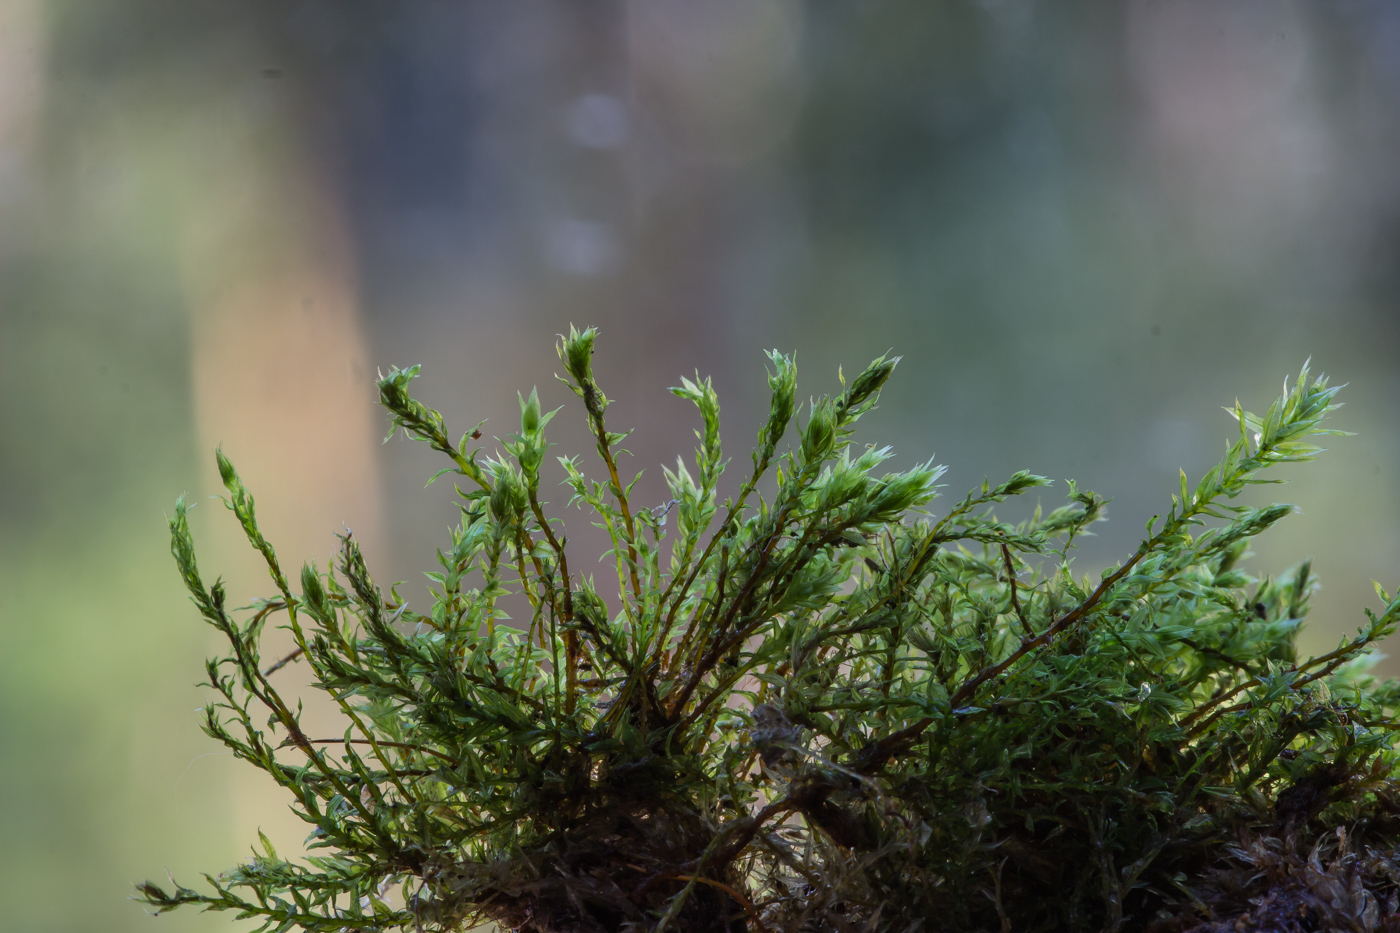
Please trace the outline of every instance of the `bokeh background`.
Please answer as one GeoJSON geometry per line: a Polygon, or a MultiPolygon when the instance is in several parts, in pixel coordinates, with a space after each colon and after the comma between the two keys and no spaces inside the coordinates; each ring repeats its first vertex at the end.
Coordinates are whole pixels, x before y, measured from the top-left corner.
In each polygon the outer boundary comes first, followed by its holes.
{"type": "MultiPolygon", "coordinates": [[[[802,392],[819,392],[889,348],[905,359],[863,438],[950,464],[949,493],[1024,466],[1113,496],[1112,521],[1081,549],[1080,568],[1093,573],[1130,551],[1147,517],[1168,507],[1179,466],[1198,478],[1233,430],[1220,404],[1265,405],[1306,358],[1349,385],[1337,424],[1358,433],[1260,496],[1297,502],[1303,510],[1261,544],[1252,566],[1261,574],[1312,556],[1325,584],[1305,646],[1320,650],[1357,624],[1374,580],[1400,584],[1400,6],[1386,0],[836,0],[239,0],[0,0],[0,926],[15,931],[229,930],[228,918],[179,913],[153,921],[125,898],[136,879],[222,870],[244,856],[258,826],[294,852],[304,832],[279,799],[197,730],[199,661],[216,645],[184,599],[168,557],[163,516],[181,491],[204,502],[193,519],[207,576],[222,571],[241,600],[267,587],[218,501],[211,449],[221,443],[256,493],[266,528],[288,564],[329,557],[342,523],[358,532],[382,582],[401,580],[412,597],[453,519],[450,488],[422,487],[437,466],[422,446],[384,438],[371,380],[378,367],[424,363],[419,391],[460,432],[485,417],[488,436],[511,430],[517,390],[537,385],[550,405],[572,401],[554,380],[553,337],[572,323],[602,327],[597,369],[630,439],[643,500],[664,500],[658,467],[691,448],[692,413],[664,389],[695,370],[715,377],[734,455],[743,462],[764,404],[763,348],[797,351],[802,392]]],[[[588,453],[575,409],[555,420],[561,451],[588,453]]]]}

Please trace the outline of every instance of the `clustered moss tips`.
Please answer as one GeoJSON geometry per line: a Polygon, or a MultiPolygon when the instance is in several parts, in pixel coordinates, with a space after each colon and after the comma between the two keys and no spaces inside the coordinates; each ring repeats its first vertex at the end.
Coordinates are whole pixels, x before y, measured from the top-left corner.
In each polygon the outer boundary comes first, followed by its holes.
{"type": "Polygon", "coordinates": [[[769,418],[760,433],[758,447],[755,452],[755,465],[761,458],[770,460],[793,417],[795,405],[796,369],[792,359],[776,350],[772,350],[767,354],[774,368],[768,373],[768,383],[771,393],[769,418]]]}
{"type": "Polygon", "coordinates": [[[1332,652],[1300,659],[1295,643],[1315,580],[1308,562],[1273,578],[1244,572],[1247,542],[1290,513],[1289,505],[1245,506],[1233,500],[1274,464],[1311,459],[1337,390],[1304,372],[1261,417],[1234,406],[1240,430],[1221,463],[1179,492],[1134,553],[1093,581],[1073,573],[1073,543],[1103,516],[1104,499],[1069,483],[1066,504],[1013,525],[996,508],[1050,481],[1025,470],[930,514],[942,470],[930,461],[887,473],[888,447],[851,448],[856,421],[873,407],[898,360],[881,356],[834,396],[815,397],[800,417],[792,358],[769,353],[770,406],[747,474],[721,502],[720,403],[708,378],[685,379],[671,392],[694,405],[700,419],[694,456],[663,472],[672,500],[655,509],[634,506],[592,363],[596,330],[571,328],[557,350],[594,439],[603,474],[595,480],[579,457],[560,457],[571,502],[610,535],[608,581],[571,570],[565,523],[539,495],[548,424],[536,391],[520,398],[520,427],[493,457],[468,448],[480,427],[451,444],[443,417],[407,394],[419,369],[393,370],[378,383],[395,428],[441,451],[461,478],[459,521],[439,553],[428,612],[380,589],[348,532],[332,567],[304,565],[293,595],[233,465],[218,455],[229,506],[271,571],[278,593],[253,603],[241,624],[198,571],[183,498],[170,521],[173,555],[200,614],[228,640],[228,654],[208,662],[204,730],[282,786],[311,830],[307,860],[284,860],[265,839],[250,863],[209,879],[209,890],[142,884],[138,895],[159,910],[190,904],[256,919],[268,930],[461,930],[483,920],[523,933],[831,931],[1111,929],[1206,933],[1227,929],[1400,929],[1400,804],[1392,745],[1400,687],[1367,674],[1374,644],[1400,627],[1400,599],[1377,587],[1383,606],[1332,652]],[[341,735],[310,735],[274,679],[286,663],[301,663],[345,717],[341,735]],[[264,622],[283,616],[298,650],[268,666],[259,653],[264,622]],[[526,617],[508,620],[504,606],[528,606],[526,617]]]}
{"type": "Polygon", "coordinates": [[[879,393],[892,374],[901,357],[880,356],[859,374],[838,402],[839,418],[845,418],[850,413],[862,413],[875,403],[879,393]]]}
{"type": "Polygon", "coordinates": [[[592,382],[592,362],[593,348],[597,333],[596,329],[591,327],[581,332],[571,325],[568,338],[561,337],[558,347],[558,353],[569,375],[573,379],[578,391],[582,395],[582,387],[592,382]]]}

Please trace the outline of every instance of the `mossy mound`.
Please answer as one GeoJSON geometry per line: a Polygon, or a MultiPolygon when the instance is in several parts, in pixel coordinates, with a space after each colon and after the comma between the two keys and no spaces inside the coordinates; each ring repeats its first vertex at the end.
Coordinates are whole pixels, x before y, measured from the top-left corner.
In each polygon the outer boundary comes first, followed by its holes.
{"type": "Polygon", "coordinates": [[[1249,541],[1292,510],[1233,504],[1272,465],[1310,459],[1336,390],[1306,372],[1260,417],[1235,407],[1240,432],[1221,463],[1179,493],[1134,554],[1093,581],[1070,572],[1076,538],[1103,515],[1103,500],[1070,484],[1066,506],[1013,525],[996,518],[997,504],[1050,482],[1027,472],[981,487],[941,514],[932,508],[939,467],[880,474],[888,448],[852,449],[852,431],[896,365],[883,357],[799,417],[792,360],[771,353],[772,402],[746,477],[722,506],[718,400],[708,382],[685,380],[675,393],[697,406],[701,423],[695,462],[667,472],[671,502],[639,509],[620,475],[606,397],[592,375],[592,330],[565,337],[559,354],[595,439],[604,477],[590,480],[574,458],[559,458],[574,502],[612,537],[608,587],[570,568],[565,525],[539,498],[547,423],[535,392],[521,402],[521,429],[484,460],[471,447],[479,429],[452,442],[440,415],[407,395],[417,370],[393,370],[379,385],[396,427],[442,452],[461,483],[461,519],[432,574],[437,602],[422,614],[374,584],[352,536],[346,535],[334,570],[304,566],[295,592],[232,465],[219,455],[229,506],[267,563],[277,591],[238,618],[199,574],[182,501],[171,523],[175,558],[201,615],[227,637],[230,654],[209,662],[205,730],[288,789],[322,856],[286,862],[267,845],[247,864],[210,879],[213,893],[143,884],[140,895],[160,910],[188,903],[259,918],[275,930],[458,930],[485,919],[527,933],[1064,930],[1265,931],[1397,930],[1396,686],[1367,676],[1373,645],[1400,625],[1400,601],[1378,588],[1384,607],[1331,653],[1300,659],[1294,646],[1315,583],[1308,564],[1257,580],[1241,569],[1249,541]],[[345,714],[343,735],[309,736],[258,652],[261,628],[281,616],[314,678],[345,714]],[[506,608],[529,616],[508,626],[506,608]]]}

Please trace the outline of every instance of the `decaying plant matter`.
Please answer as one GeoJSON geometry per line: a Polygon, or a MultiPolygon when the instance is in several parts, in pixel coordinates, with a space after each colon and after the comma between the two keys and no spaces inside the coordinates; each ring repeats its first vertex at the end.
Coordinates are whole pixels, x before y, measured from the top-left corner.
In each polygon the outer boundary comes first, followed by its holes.
{"type": "Polygon", "coordinates": [[[353,536],[346,534],[333,570],[304,566],[294,581],[258,528],[252,497],[220,454],[228,505],[269,567],[276,593],[236,613],[197,568],[183,500],[171,520],[174,556],[199,612],[228,639],[229,654],[209,661],[205,731],[285,787],[311,830],[312,858],[283,861],[266,842],[249,862],[208,880],[212,890],[141,885],[141,898],[162,910],[187,903],[257,918],[274,930],[462,930],[482,921],[529,933],[783,931],[1273,930],[1400,929],[1393,711],[1400,691],[1365,674],[1373,644],[1400,625],[1400,600],[1378,589],[1384,607],[1332,652],[1301,660],[1294,641],[1315,584],[1307,562],[1277,577],[1252,579],[1239,567],[1250,538],[1290,513],[1290,506],[1242,507],[1234,499],[1274,464],[1310,459],[1336,390],[1305,371],[1262,416],[1233,407],[1240,431],[1220,464],[1178,494],[1135,553],[1095,581],[1070,574],[1075,539],[1103,514],[1103,500],[1070,484],[1067,506],[1014,525],[996,519],[996,504],[1049,482],[1026,471],[975,491],[942,513],[930,509],[940,471],[930,463],[881,475],[889,449],[852,445],[852,431],[896,366],[885,357],[799,413],[792,360],[770,353],[772,403],[741,485],[722,505],[719,404],[709,382],[684,380],[674,393],[697,406],[701,424],[693,465],[665,472],[673,500],[660,508],[639,508],[620,472],[606,398],[592,372],[592,329],[561,339],[560,359],[594,436],[603,479],[590,478],[577,458],[560,458],[575,503],[611,536],[609,581],[595,581],[570,564],[565,523],[539,497],[549,419],[532,391],[502,454],[485,459],[470,447],[479,430],[452,441],[442,416],[408,396],[417,369],[391,371],[378,385],[396,427],[444,454],[461,487],[461,522],[441,551],[434,606],[422,614],[374,584],[353,536]],[[343,735],[308,734],[258,644],[265,623],[282,618],[309,673],[345,715],[343,735]],[[504,606],[528,606],[528,617],[506,625],[504,606]]]}

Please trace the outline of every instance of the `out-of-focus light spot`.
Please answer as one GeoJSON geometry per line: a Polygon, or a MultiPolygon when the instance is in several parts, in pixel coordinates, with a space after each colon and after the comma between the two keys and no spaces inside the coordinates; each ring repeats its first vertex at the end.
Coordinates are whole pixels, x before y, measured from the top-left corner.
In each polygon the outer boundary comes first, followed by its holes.
{"type": "Polygon", "coordinates": [[[544,257],[552,267],[567,273],[584,276],[598,276],[615,269],[621,257],[621,247],[611,227],[607,224],[571,218],[564,218],[553,221],[546,230],[543,246],[544,257]]]}
{"type": "Polygon", "coordinates": [[[608,149],[620,147],[626,140],[629,132],[629,122],[626,106],[616,97],[604,94],[588,94],[580,97],[570,106],[565,119],[565,125],[570,138],[581,146],[594,149],[608,149]]]}

